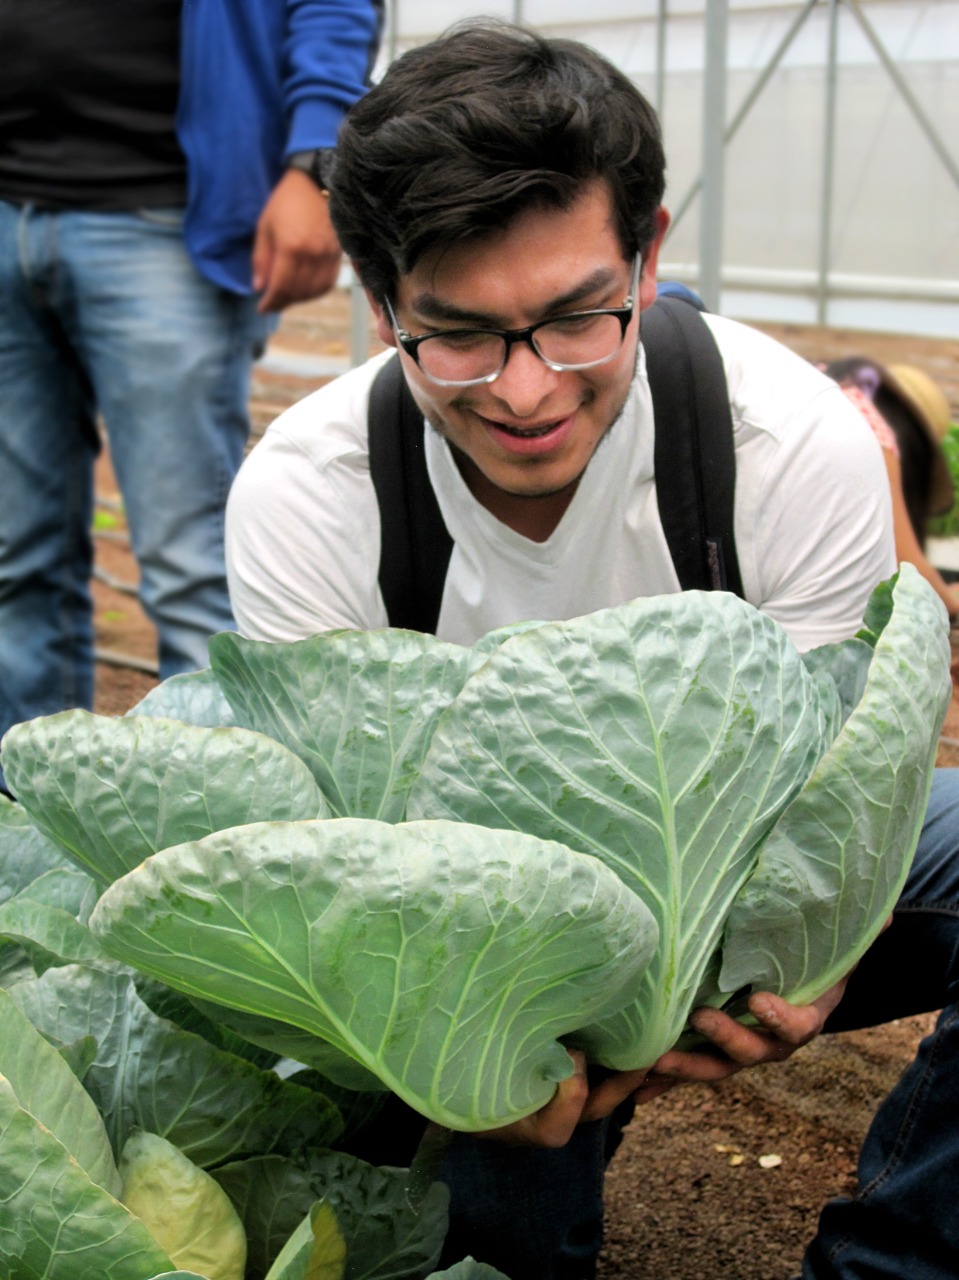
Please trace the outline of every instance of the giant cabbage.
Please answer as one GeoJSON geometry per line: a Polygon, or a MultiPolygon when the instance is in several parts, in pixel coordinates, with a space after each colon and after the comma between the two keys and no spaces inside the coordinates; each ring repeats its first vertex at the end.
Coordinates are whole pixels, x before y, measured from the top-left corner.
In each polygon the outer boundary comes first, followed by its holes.
{"type": "MultiPolygon", "coordinates": [[[[435,1121],[466,1130],[506,1123],[540,1106],[570,1067],[562,1046],[583,1046],[594,1060],[619,1069],[647,1067],[679,1038],[696,1003],[722,1004],[751,987],[809,1000],[851,968],[881,928],[907,874],[928,796],[939,728],[950,694],[948,626],[943,606],[916,572],[905,565],[894,586],[877,591],[862,636],[800,657],[778,624],[730,595],[693,593],[643,600],[578,619],[496,632],[469,651],[405,632],[330,633],[291,645],[263,646],[226,634],[211,642],[212,673],[168,698],[160,689],[142,713],[167,718],[182,706],[195,734],[264,736],[305,765],[335,818],[264,813],[260,797],[231,825],[228,805],[199,824],[197,836],[143,857],[142,827],[153,840],[175,798],[165,781],[183,774],[138,753],[131,771],[69,756],[41,720],[17,727],[3,740],[3,765],[29,815],[49,836],[72,832],[68,853],[111,884],[90,919],[103,950],[188,994],[252,1039],[284,1036],[308,1055],[357,1064],[435,1121]],[[145,772],[159,780],[131,801],[125,778],[145,772]],[[228,729],[206,725],[227,704],[228,729]],[[109,844],[98,855],[108,813],[109,844]]],[[[230,753],[223,751],[216,787],[230,794],[230,753]]]]}

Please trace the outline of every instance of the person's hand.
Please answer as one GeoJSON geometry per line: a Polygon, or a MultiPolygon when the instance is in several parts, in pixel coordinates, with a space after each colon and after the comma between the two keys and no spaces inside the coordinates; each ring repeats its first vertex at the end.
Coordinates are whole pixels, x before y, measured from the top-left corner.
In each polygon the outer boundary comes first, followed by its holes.
{"type": "Polygon", "coordinates": [[[589,1095],[585,1056],[581,1051],[568,1050],[574,1065],[573,1074],[560,1082],[552,1099],[543,1108],[529,1116],[506,1126],[474,1134],[476,1138],[489,1139],[516,1146],[537,1146],[557,1148],[566,1145],[583,1116],[583,1110],[589,1095]]]}
{"type": "Polygon", "coordinates": [[[252,257],[253,289],[261,295],[258,305],[259,312],[278,311],[293,303],[318,297],[327,292],[336,282],[341,258],[341,250],[330,220],[328,199],[306,173],[292,169],[287,171],[274,189],[262,212],[257,225],[252,257]]]}
{"type": "Polygon", "coordinates": [[[820,1033],[827,1018],[842,998],[848,979],[848,975],[815,1002],[804,1006],[794,1006],[772,993],[754,993],[747,1004],[757,1025],[746,1026],[716,1008],[699,1008],[690,1016],[690,1025],[710,1044],[706,1050],[688,1051],[672,1050],[661,1056],[647,1072],[627,1072],[611,1077],[593,1090],[583,1111],[583,1120],[599,1119],[611,1113],[619,1103],[631,1096],[638,1105],[649,1102],[678,1084],[692,1082],[713,1082],[725,1079],[748,1067],[785,1060],[820,1033]]]}
{"type": "Polygon", "coordinates": [[[709,1045],[705,1050],[690,1051],[672,1050],[661,1056],[650,1069],[616,1073],[590,1091],[587,1079],[585,1058],[581,1051],[569,1050],[575,1072],[560,1083],[550,1103],[532,1115],[512,1124],[473,1135],[514,1145],[561,1147],[568,1141],[578,1123],[601,1119],[612,1113],[619,1104],[631,1097],[638,1106],[649,1102],[681,1083],[722,1081],[747,1067],[783,1061],[818,1035],[845,992],[848,975],[817,1000],[805,1006],[794,1006],[772,993],[754,993],[747,1003],[756,1025],[747,1026],[719,1010],[706,1007],[693,1011],[689,1023],[709,1045]]]}

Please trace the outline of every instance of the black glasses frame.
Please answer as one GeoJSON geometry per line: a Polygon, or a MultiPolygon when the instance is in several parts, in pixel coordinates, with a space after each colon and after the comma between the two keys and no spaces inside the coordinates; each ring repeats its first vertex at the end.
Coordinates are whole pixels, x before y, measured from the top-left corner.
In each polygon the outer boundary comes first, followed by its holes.
{"type": "Polygon", "coordinates": [[[399,325],[389,298],[384,301],[399,345],[429,380],[439,385],[456,386],[478,385],[492,382],[499,377],[508,362],[512,346],[516,343],[524,342],[545,365],[555,371],[574,371],[598,366],[614,358],[619,348],[601,359],[580,364],[559,364],[548,359],[534,344],[533,335],[541,328],[559,322],[608,315],[616,318],[621,325],[620,347],[634,312],[641,266],[641,256],[636,254],[630,291],[621,307],[594,309],[554,316],[521,329],[503,330],[492,328],[464,326],[456,329],[441,330],[421,335],[412,335],[399,325]],[[501,365],[494,373],[478,378],[461,381],[453,381],[437,378],[421,366],[418,353],[420,345],[425,341],[464,333],[495,337],[505,341],[505,351],[501,365]]]}

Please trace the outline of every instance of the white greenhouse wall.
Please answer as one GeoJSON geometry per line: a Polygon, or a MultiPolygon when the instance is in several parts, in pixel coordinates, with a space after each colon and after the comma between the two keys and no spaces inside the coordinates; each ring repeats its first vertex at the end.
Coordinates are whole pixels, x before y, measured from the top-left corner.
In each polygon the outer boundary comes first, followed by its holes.
{"type": "MultiPolygon", "coordinates": [[[[944,162],[890,77],[846,2],[839,5],[833,194],[829,209],[829,289],[823,320],[877,330],[959,335],[959,0],[862,0],[861,8],[947,153],[944,162]]],[[[726,150],[722,246],[723,310],[750,318],[815,320],[823,206],[829,15],[827,0],[822,0],[808,16],[726,150]]],[[[587,41],[620,66],[654,102],[657,94],[657,4],[652,0],[575,0],[491,0],[480,8],[466,0],[394,0],[384,59],[431,38],[456,21],[480,15],[522,21],[550,32],[587,41]]],[[[701,172],[703,120],[704,0],[667,9],[662,115],[669,166],[667,204],[677,210],[701,172]]],[[[788,0],[751,5],[731,0],[728,19],[726,119],[731,121],[804,6],[788,0]]],[[[700,199],[692,200],[666,243],[664,273],[697,282],[700,199]]]]}

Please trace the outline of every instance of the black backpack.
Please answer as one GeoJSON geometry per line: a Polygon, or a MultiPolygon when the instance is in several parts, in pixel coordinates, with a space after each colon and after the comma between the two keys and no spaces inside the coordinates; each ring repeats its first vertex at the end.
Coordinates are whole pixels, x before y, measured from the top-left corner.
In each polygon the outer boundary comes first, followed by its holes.
{"type": "MultiPolygon", "coordinates": [[[[660,517],[682,589],[727,590],[743,596],[733,532],[735,473],[732,428],[725,376],[720,353],[695,304],[683,297],[662,296],[642,314],[641,329],[656,423],[654,462],[660,517]]],[[[381,516],[381,552],[379,582],[391,626],[435,633],[453,542],[444,522],[427,473],[424,445],[424,419],[408,390],[396,355],[379,372],[371,389],[368,414],[370,467],[381,516]]]]}

